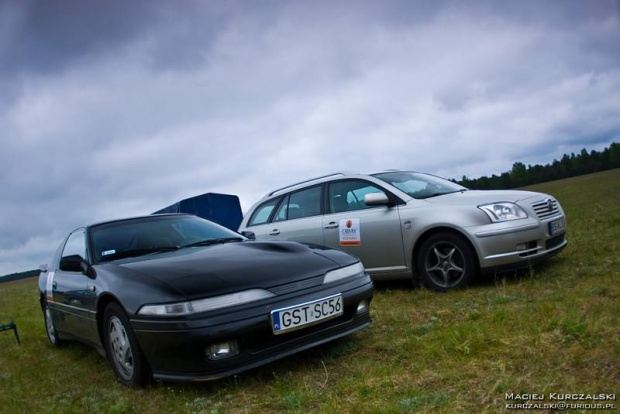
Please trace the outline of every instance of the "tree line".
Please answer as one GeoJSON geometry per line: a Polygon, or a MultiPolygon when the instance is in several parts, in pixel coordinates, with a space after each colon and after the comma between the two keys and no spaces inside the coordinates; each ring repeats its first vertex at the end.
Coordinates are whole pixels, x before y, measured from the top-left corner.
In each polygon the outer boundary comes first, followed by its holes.
{"type": "Polygon", "coordinates": [[[9,274],[4,276],[0,276],[0,283],[18,280],[32,277],[39,276],[40,272],[40,270],[31,270],[27,271],[16,273],[9,274]]]}
{"type": "Polygon", "coordinates": [[[584,147],[578,155],[573,153],[569,155],[565,154],[562,158],[544,166],[539,164],[526,166],[520,162],[514,163],[512,169],[498,176],[494,174],[490,177],[485,176],[474,179],[470,179],[464,175],[458,183],[470,189],[506,189],[520,187],[565,178],[616,168],[620,168],[620,144],[614,142],[607,148],[600,152],[594,151],[588,152],[584,147]]]}

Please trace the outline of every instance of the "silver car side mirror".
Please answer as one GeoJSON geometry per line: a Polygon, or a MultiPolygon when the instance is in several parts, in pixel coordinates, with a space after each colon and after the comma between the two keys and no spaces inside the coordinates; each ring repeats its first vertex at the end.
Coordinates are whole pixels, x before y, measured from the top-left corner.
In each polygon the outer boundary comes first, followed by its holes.
{"type": "Polygon", "coordinates": [[[385,193],[381,192],[376,192],[378,193],[370,193],[365,195],[364,198],[364,203],[369,206],[386,205],[390,204],[389,203],[389,199],[387,195],[385,193]]]}

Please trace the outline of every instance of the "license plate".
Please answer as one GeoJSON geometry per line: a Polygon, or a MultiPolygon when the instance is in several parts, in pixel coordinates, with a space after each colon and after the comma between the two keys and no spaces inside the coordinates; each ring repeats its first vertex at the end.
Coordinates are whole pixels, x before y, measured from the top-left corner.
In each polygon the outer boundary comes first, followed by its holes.
{"type": "Polygon", "coordinates": [[[566,227],[566,220],[563,218],[556,220],[549,223],[549,232],[550,236],[553,236],[559,233],[561,233],[565,231],[566,227]]]}
{"type": "Polygon", "coordinates": [[[273,333],[277,335],[283,333],[307,327],[339,316],[343,314],[343,302],[341,294],[337,294],[328,297],[305,303],[271,311],[271,320],[273,333]]]}

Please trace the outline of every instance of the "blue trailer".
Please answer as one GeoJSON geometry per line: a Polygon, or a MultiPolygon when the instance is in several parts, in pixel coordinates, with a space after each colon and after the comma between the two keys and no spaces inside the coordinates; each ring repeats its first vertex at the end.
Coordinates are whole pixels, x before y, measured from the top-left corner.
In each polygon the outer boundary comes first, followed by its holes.
{"type": "Polygon", "coordinates": [[[189,213],[213,221],[226,227],[236,232],[242,220],[242,213],[239,198],[235,195],[212,193],[206,193],[204,194],[188,198],[152,213],[153,214],[176,213],[189,213]]]}

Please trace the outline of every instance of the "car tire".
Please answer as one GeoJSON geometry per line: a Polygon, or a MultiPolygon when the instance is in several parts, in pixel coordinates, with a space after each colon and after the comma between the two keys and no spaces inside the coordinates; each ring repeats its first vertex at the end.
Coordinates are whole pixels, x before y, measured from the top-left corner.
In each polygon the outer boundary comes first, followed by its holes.
{"type": "Polygon", "coordinates": [[[107,356],[120,383],[131,388],[143,386],[147,384],[151,378],[151,372],[149,367],[136,340],[128,318],[120,305],[112,301],[106,308],[104,314],[104,337],[107,356]]]}
{"type": "Polygon", "coordinates": [[[45,326],[48,340],[54,347],[58,347],[62,346],[63,342],[59,337],[58,332],[53,321],[51,311],[46,300],[43,300],[42,304],[42,308],[44,319],[45,326]]]}
{"type": "Polygon", "coordinates": [[[467,286],[472,280],[477,272],[477,264],[471,247],[463,238],[453,233],[443,232],[433,235],[424,241],[419,251],[417,262],[418,275],[427,288],[437,291],[447,291],[461,288],[467,286]]]}

